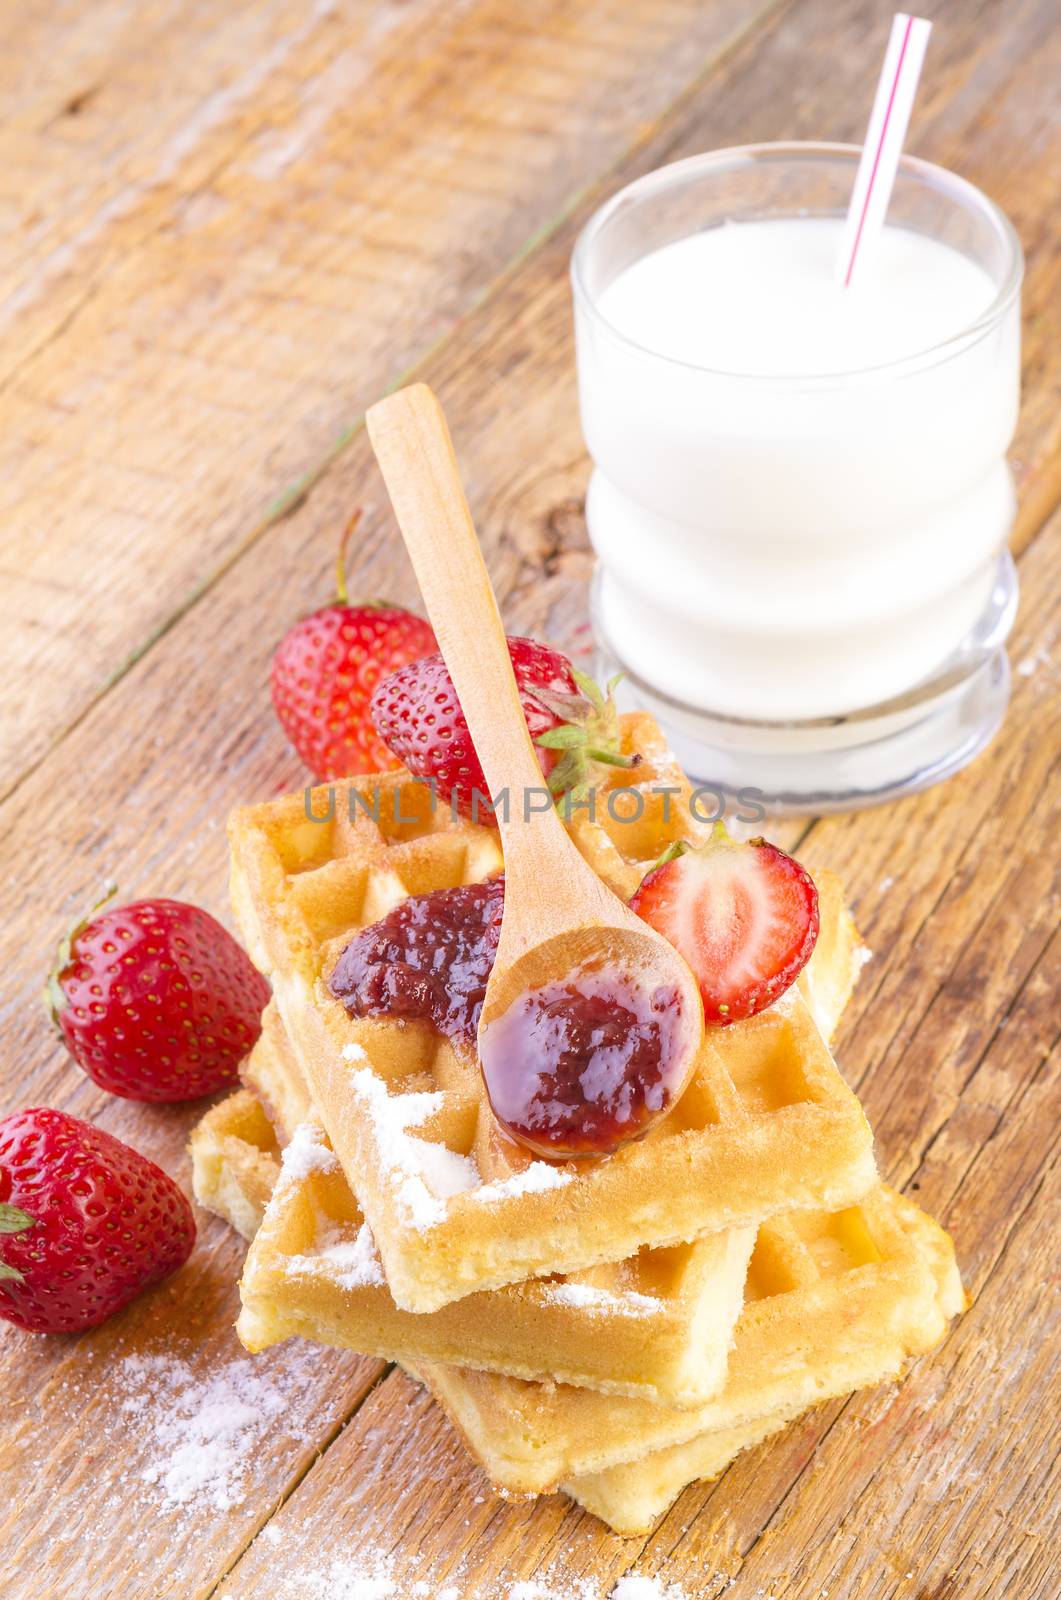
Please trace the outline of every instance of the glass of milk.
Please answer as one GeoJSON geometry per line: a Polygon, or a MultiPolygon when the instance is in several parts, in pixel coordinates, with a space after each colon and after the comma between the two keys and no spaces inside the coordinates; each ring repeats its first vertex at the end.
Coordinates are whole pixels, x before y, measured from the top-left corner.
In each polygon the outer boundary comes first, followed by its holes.
{"type": "Polygon", "coordinates": [[[964,766],[998,728],[1009,694],[1004,644],[1016,607],[1016,575],[1006,547],[1016,502],[1006,455],[1018,412],[1020,247],[1009,220],[982,193],[950,172],[907,156],[901,162],[883,234],[866,249],[851,287],[842,287],[841,232],[860,151],[850,146],[780,143],[713,152],[651,173],[617,194],[585,226],[572,265],[582,426],[594,465],[585,512],[598,563],[592,602],[600,671],[625,673],[620,695],[655,712],[691,773],[732,793],[753,787],[776,808],[846,809],[918,789],[964,766]]]}

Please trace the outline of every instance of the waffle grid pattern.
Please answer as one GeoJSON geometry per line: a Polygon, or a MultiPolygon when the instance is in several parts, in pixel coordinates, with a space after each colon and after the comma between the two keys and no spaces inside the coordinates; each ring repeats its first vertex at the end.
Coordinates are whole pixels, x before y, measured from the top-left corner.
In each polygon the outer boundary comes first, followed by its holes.
{"type": "Polygon", "coordinates": [[[451,1416],[493,1483],[511,1493],[538,1493],[561,1484],[578,1499],[581,1480],[703,1438],[733,1430],[756,1429],[772,1416],[787,1418],[822,1400],[897,1375],[910,1357],[934,1346],[963,1299],[951,1242],[935,1222],[904,1198],[881,1184],[855,1206],[834,1213],[816,1212],[771,1220],[760,1227],[753,1254],[744,1308],[736,1326],[725,1386],[700,1408],[682,1409],[578,1390],[563,1384],[528,1383],[462,1367],[417,1363],[414,1370],[451,1416]]]}
{"type": "MultiPolygon", "coordinates": [[[[359,1282],[346,1265],[362,1236],[363,1213],[340,1168],[319,1159],[313,1170],[277,1185],[244,1265],[238,1333],[249,1349],[258,1350],[293,1335],[398,1360],[469,1361],[480,1367],[521,1376],[561,1375],[570,1383],[672,1404],[696,1405],[722,1386],[734,1323],[741,1307],[754,1229],[735,1230],[554,1280],[536,1280],[463,1298],[431,1314],[411,1314],[397,1308],[381,1277],[359,1282]]],[[[305,1090],[276,1008],[272,1005],[243,1075],[272,1114],[281,1142],[314,1136],[305,1090]]],[[[245,1090],[210,1113],[197,1136],[202,1146],[195,1165],[198,1194],[215,1211],[205,1171],[208,1133],[214,1147],[252,1172],[253,1164],[238,1143],[257,1142],[271,1153],[273,1181],[279,1172],[270,1125],[259,1107],[257,1126],[250,1123],[245,1090]]]]}
{"type": "MultiPolygon", "coordinates": [[[[231,824],[234,905],[250,953],[272,981],[277,1004],[333,1147],[356,1187],[399,1307],[428,1312],[470,1293],[633,1256],[644,1245],[666,1248],[708,1232],[756,1224],[765,1215],[813,1205],[837,1206],[857,1199],[875,1180],[870,1131],[856,1099],[843,1083],[806,1003],[803,983],[762,1016],[708,1035],[691,1084],[674,1111],[643,1140],[599,1161],[556,1168],[531,1160],[499,1132],[484,1093],[473,1050],[456,1047],[425,1026],[382,1019],[351,1019],[324,983],[348,938],[410,895],[479,880],[501,868],[497,835],[432,807],[428,788],[397,774],[337,784],[314,795],[314,811],[330,821],[308,821],[301,796],[236,812],[231,824]]],[[[572,828],[574,840],[607,883],[626,896],[671,839],[697,832],[681,796],[689,789],[650,718],[625,718],[624,740],[643,755],[638,820],[623,821],[619,801],[596,822],[578,816],[572,828]]]]}
{"type": "MultiPolygon", "coordinates": [[[[678,1411],[547,1382],[533,1384],[437,1363],[407,1363],[455,1420],[475,1456],[498,1487],[510,1493],[538,1492],[560,1479],[566,1492],[621,1533],[646,1532],[687,1483],[720,1474],[735,1456],[779,1430],[809,1405],[898,1374],[908,1359],[933,1346],[965,1301],[948,1235],[910,1201],[881,1186],[860,1203],[836,1213],[800,1213],[764,1224],[758,1231],[724,1389],[698,1411],[678,1411]],[[629,1450],[629,1459],[616,1459],[616,1449],[629,1450]]],[[[193,1169],[198,1200],[250,1235],[265,1209],[263,1189],[280,1171],[279,1146],[258,1099],[242,1090],[208,1112],[192,1136],[193,1169]]],[[[306,1336],[326,1337],[304,1305],[306,1336]]],[[[283,1291],[297,1296],[297,1279],[283,1291]]]]}

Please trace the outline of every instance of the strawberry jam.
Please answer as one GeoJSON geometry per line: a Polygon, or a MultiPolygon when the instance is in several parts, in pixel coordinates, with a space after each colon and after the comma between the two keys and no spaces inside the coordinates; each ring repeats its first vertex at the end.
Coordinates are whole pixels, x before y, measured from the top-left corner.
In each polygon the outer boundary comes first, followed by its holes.
{"type": "MultiPolygon", "coordinates": [[[[605,1154],[638,1137],[671,1105],[684,1084],[680,995],[672,987],[649,988],[630,975],[607,968],[580,967],[563,980],[527,992],[489,1026],[478,1041],[485,1084],[496,1117],[513,1139],[553,1159],[605,1154]]],[[[430,1022],[441,1034],[474,1047],[486,988],[498,947],[504,897],[504,875],[486,881],[407,898],[377,923],[360,931],[344,949],[327,984],[352,1016],[381,1016],[430,1022]]]]}
{"type": "Polygon", "coordinates": [[[483,1074],[495,1116],[514,1138],[543,1155],[561,1158],[605,1154],[638,1137],[672,1104],[684,1085],[686,1067],[680,997],[673,986],[649,987],[622,971],[576,968],[567,978],[527,992],[484,1029],[479,1041],[483,1074]]]}
{"type": "Polygon", "coordinates": [[[329,988],[352,1016],[376,1015],[428,1021],[445,1036],[474,1044],[486,986],[497,950],[504,899],[503,875],[486,881],[407,898],[379,922],[360,931],[342,953],[329,979],[329,988]]]}

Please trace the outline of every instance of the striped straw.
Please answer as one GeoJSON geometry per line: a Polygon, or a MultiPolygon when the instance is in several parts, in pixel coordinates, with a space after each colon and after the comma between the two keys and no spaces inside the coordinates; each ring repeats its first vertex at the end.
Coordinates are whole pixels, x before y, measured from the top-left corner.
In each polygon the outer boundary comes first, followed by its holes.
{"type": "Polygon", "coordinates": [[[839,275],[844,286],[850,286],[856,268],[861,272],[883,227],[931,30],[931,22],[899,13],[895,16],[846,218],[839,263],[839,275]]]}

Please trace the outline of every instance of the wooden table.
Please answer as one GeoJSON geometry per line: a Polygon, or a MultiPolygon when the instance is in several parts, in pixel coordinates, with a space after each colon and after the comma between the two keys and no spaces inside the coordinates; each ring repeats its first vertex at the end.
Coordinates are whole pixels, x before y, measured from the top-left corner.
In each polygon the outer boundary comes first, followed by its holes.
{"type": "MultiPolygon", "coordinates": [[[[103,1097],[75,1070],[46,1025],[37,996],[54,937],[108,874],[126,894],[171,892],[227,915],[224,818],[232,805],[302,783],[267,701],[269,654],[289,620],[327,597],[339,524],[362,504],[356,588],[416,600],[360,423],[364,405],[414,371],[442,394],[508,623],[567,644],[584,621],[590,559],[581,510],[587,467],[577,424],[566,266],[577,228],[601,197],[652,165],[708,147],[774,137],[860,137],[891,7],[876,0],[333,0],[231,0],[225,5],[42,0],[9,7],[0,70],[0,326],[4,615],[2,1019],[6,1110],[43,1101],[95,1119],[188,1181],[185,1141],[200,1108],[151,1109],[103,1097]]],[[[103,1329],[77,1340],[34,1338],[3,1325],[1,1572],[5,1600],[291,1600],[363,1595],[352,1574],[390,1573],[395,1593],[507,1600],[517,1580],[537,1578],[552,1597],[604,1596],[625,1571],[658,1576],[690,1597],[1056,1596],[1059,1550],[1050,1546],[1056,1405],[1057,899],[1050,892],[1058,825],[1055,637],[1059,558],[1059,209],[1058,34],[1051,0],[941,3],[915,119],[915,149],[979,183],[1010,211],[1028,251],[1024,410],[1013,453],[1023,502],[1014,542],[1022,583],[1012,707],[1001,735],[968,772],[917,799],[854,817],[783,824],[774,834],[843,874],[874,956],[844,1025],[838,1053],[875,1126],[882,1169],[951,1228],[975,1302],[941,1349],[896,1386],[825,1405],[712,1484],[690,1488],[649,1539],[622,1540],[557,1496],[526,1504],[496,1500],[436,1409],[399,1372],[371,1359],[283,1347],[244,1370],[232,1331],[241,1244],[210,1218],[188,1268],[103,1329]],[[177,1508],[146,1478],[174,1446],[164,1424],[217,1372],[233,1373],[279,1411],[219,1506],[204,1496],[177,1508]]]]}

